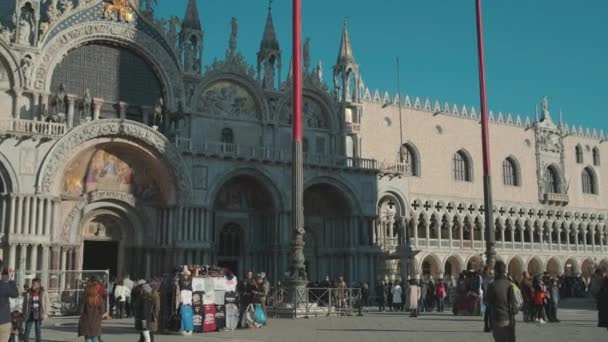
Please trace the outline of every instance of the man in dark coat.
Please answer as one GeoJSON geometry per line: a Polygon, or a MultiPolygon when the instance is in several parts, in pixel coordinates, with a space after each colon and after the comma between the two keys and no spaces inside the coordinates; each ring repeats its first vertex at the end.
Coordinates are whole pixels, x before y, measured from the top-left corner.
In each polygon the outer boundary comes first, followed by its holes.
{"type": "MultiPolygon", "coordinates": [[[[2,279],[0,279],[0,341],[9,341],[11,330],[11,320],[10,303],[9,298],[17,298],[19,294],[14,278],[14,272],[12,269],[7,271],[2,271],[2,279]]],[[[3,270],[3,264],[0,259],[0,270],[3,270]]]]}
{"type": "Polygon", "coordinates": [[[386,311],[386,306],[388,294],[385,281],[383,280],[376,288],[376,296],[378,301],[379,311],[382,312],[386,311]]]}
{"type": "Polygon", "coordinates": [[[608,277],[604,277],[602,281],[602,285],[598,293],[597,298],[598,320],[598,327],[602,327],[608,329],[608,277]]]}
{"type": "Polygon", "coordinates": [[[494,282],[489,285],[487,302],[489,307],[492,332],[495,342],[516,342],[515,329],[515,308],[513,303],[514,297],[514,291],[513,284],[506,276],[507,265],[499,259],[494,265],[495,277],[494,282]]]}

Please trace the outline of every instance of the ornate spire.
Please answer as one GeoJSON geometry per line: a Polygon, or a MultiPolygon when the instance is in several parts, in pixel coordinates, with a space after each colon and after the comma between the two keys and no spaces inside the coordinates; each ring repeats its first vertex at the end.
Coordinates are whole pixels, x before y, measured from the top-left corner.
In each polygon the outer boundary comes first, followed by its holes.
{"type": "Polygon", "coordinates": [[[541,122],[547,121],[548,122],[552,122],[552,121],[548,107],[549,107],[548,100],[547,96],[543,96],[541,103],[541,122]]]}
{"type": "Polygon", "coordinates": [[[182,23],[182,30],[187,29],[197,30],[201,31],[201,24],[196,0],[189,0],[183,22],[182,23]]]}
{"type": "Polygon", "coordinates": [[[279,43],[277,38],[272,15],[272,0],[269,0],[268,12],[264,31],[261,43],[260,44],[260,54],[268,50],[275,51],[280,51],[279,43]]]}
{"type": "Polygon", "coordinates": [[[338,54],[337,63],[335,64],[340,65],[355,64],[355,60],[353,55],[351,43],[347,27],[348,17],[345,17],[341,40],[338,54]]]}

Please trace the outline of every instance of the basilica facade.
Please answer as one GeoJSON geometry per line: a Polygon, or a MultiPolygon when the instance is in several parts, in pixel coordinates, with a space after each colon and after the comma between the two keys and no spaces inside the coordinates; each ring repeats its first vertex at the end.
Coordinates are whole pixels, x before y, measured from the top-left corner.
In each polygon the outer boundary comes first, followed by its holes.
{"type": "MultiPolygon", "coordinates": [[[[240,52],[238,20],[226,20],[231,28],[224,59],[205,62],[205,37],[196,1],[188,1],[184,18],[156,18],[152,1],[65,0],[61,1],[10,0],[0,4],[0,238],[3,261],[23,279],[39,274],[46,281],[50,271],[108,269],[114,274],[149,276],[165,272],[182,263],[213,264],[228,267],[240,274],[248,270],[265,271],[276,281],[287,272],[291,235],[291,73],[280,75],[286,59],[277,40],[271,8],[261,29],[261,43],[253,64],[240,52]]],[[[311,65],[309,40],[303,47],[304,178],[305,252],[309,278],[343,275],[350,280],[371,281],[401,278],[405,273],[437,277],[480,266],[485,243],[479,116],[474,109],[368,90],[362,80],[345,23],[341,38],[337,36],[338,58],[325,81],[321,62],[311,65]]],[[[601,189],[608,178],[600,163],[608,154],[604,132],[568,126],[551,115],[548,99],[543,99],[533,120],[507,114],[491,114],[495,233],[498,257],[508,263],[510,272],[588,273],[595,268],[608,266],[608,199],[601,189]]]]}

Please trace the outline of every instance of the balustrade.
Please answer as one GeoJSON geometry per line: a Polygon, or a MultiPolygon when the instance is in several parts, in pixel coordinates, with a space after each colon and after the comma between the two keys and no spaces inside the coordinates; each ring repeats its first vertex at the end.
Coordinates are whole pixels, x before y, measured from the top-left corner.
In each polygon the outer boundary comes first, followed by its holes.
{"type": "Polygon", "coordinates": [[[0,120],[0,133],[13,133],[21,135],[41,136],[51,138],[58,138],[65,134],[66,130],[66,125],[63,123],[56,123],[24,119],[11,118],[9,119],[0,120]]]}

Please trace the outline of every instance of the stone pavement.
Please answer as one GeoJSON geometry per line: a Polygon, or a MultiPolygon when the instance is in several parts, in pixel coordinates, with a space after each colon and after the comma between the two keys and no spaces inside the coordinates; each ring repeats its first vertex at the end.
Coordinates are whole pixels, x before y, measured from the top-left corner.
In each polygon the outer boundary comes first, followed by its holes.
{"type": "MultiPolygon", "coordinates": [[[[179,336],[157,336],[156,342],[219,342],[232,341],[237,342],[282,341],[323,342],[392,341],[404,342],[447,341],[451,342],[492,341],[490,334],[481,333],[483,323],[481,317],[456,317],[448,313],[433,313],[423,314],[417,319],[410,319],[407,314],[370,312],[363,317],[329,317],[293,320],[289,319],[271,319],[267,328],[260,329],[197,335],[187,337],[179,336]]],[[[607,341],[608,331],[596,327],[597,321],[597,313],[589,301],[565,302],[568,308],[559,310],[558,316],[563,322],[556,324],[535,324],[519,323],[517,327],[517,341],[522,342],[554,342],[565,341],[588,342],[607,341]]],[[[43,331],[45,341],[81,341],[75,337],[77,319],[61,319],[47,322],[43,331]]],[[[138,337],[132,328],[132,323],[126,320],[118,321],[104,322],[104,342],[118,342],[137,341],[138,337]]]]}

